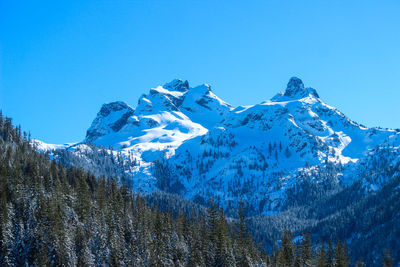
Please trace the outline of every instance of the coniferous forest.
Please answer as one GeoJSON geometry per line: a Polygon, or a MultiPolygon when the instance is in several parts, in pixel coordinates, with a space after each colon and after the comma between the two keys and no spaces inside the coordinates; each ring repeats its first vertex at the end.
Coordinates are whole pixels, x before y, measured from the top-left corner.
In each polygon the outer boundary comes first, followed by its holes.
{"type": "Polygon", "coordinates": [[[400,0],[376,1],[283,1],[144,0],[110,1],[0,1],[0,266],[157,267],[400,267],[400,66],[400,0]]]}
{"type": "MultiPolygon", "coordinates": [[[[239,207],[236,219],[227,218],[214,200],[210,199],[208,207],[201,211],[187,208],[183,211],[176,207],[174,212],[169,207],[161,209],[156,202],[149,206],[146,199],[111,177],[97,177],[79,168],[67,167],[43,154],[38,152],[31,145],[30,136],[22,132],[21,127],[14,127],[10,118],[5,117],[0,114],[0,266],[350,266],[349,255],[345,244],[339,240],[327,243],[313,243],[309,232],[304,233],[300,240],[294,240],[290,231],[284,231],[282,237],[276,241],[275,250],[268,253],[255,243],[248,230],[243,202],[239,207]]],[[[392,257],[389,251],[385,251],[381,262],[383,266],[392,266],[392,257]]],[[[364,266],[361,259],[355,266],[364,266]]]]}

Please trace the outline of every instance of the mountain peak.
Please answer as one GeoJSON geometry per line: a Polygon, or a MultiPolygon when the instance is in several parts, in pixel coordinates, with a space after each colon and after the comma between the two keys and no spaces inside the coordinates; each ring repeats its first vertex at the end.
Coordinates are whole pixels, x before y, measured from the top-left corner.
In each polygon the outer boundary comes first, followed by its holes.
{"type": "Polygon", "coordinates": [[[128,104],[122,101],[114,101],[116,102],[112,102],[103,104],[100,110],[99,114],[104,117],[109,115],[111,112],[115,111],[119,111],[125,109],[132,109],[128,104]]]}
{"type": "Polygon", "coordinates": [[[309,96],[310,94],[315,97],[319,98],[318,94],[315,89],[311,88],[305,88],[303,83],[302,80],[297,77],[291,77],[287,85],[286,92],[285,90],[284,96],[292,98],[301,98],[309,96]]]}
{"type": "Polygon", "coordinates": [[[116,132],[120,130],[126,123],[129,117],[133,115],[135,110],[126,103],[122,101],[114,101],[116,102],[107,103],[103,104],[101,108],[93,122],[91,126],[87,131],[86,135],[85,142],[90,143],[94,141],[100,137],[105,135],[111,132],[116,132]]]}
{"type": "Polygon", "coordinates": [[[304,85],[301,79],[300,79],[296,77],[291,77],[287,85],[287,87],[285,93],[286,96],[290,96],[298,93],[304,91],[304,85]]]}
{"type": "Polygon", "coordinates": [[[189,82],[186,80],[184,81],[180,79],[175,79],[170,82],[163,85],[163,89],[164,88],[171,91],[176,91],[185,92],[189,90],[189,82]]]}

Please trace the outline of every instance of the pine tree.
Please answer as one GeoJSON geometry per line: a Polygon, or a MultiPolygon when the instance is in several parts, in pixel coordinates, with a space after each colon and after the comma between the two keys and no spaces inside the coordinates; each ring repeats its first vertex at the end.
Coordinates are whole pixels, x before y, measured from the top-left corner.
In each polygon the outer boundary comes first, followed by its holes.
{"type": "Polygon", "coordinates": [[[281,248],[282,254],[282,258],[284,266],[293,266],[295,261],[295,246],[293,242],[293,240],[292,233],[288,230],[284,230],[283,234],[282,235],[281,248]]]}
{"type": "Polygon", "coordinates": [[[3,261],[6,266],[12,266],[16,265],[17,260],[16,258],[17,256],[14,249],[16,244],[14,226],[15,216],[14,209],[12,205],[8,204],[5,209],[6,209],[6,217],[2,220],[3,222],[1,226],[1,235],[2,239],[1,246],[2,255],[0,255],[3,261]]]}
{"type": "Polygon", "coordinates": [[[214,265],[215,259],[216,250],[215,246],[218,240],[218,207],[213,198],[211,198],[209,206],[207,212],[206,227],[207,235],[209,242],[206,254],[207,254],[207,258],[206,265],[209,266],[214,265]]]}
{"type": "Polygon", "coordinates": [[[328,243],[327,260],[327,267],[334,267],[335,265],[335,252],[333,246],[332,241],[330,238],[328,243]]]}
{"type": "Polygon", "coordinates": [[[201,226],[202,222],[196,222],[192,227],[191,236],[189,244],[190,248],[190,253],[188,262],[188,266],[202,266],[204,265],[203,252],[204,254],[203,247],[203,240],[207,240],[201,235],[202,231],[199,229],[203,226],[201,226]]]}
{"type": "Polygon", "coordinates": [[[217,266],[231,266],[232,259],[231,259],[229,254],[230,248],[230,241],[228,235],[228,224],[225,217],[222,209],[220,209],[215,232],[215,261],[214,265],[217,266]]]}
{"type": "Polygon", "coordinates": [[[365,265],[362,260],[361,257],[356,263],[356,265],[354,266],[359,267],[364,267],[365,265]]]}
{"type": "Polygon", "coordinates": [[[323,248],[323,244],[321,244],[318,248],[316,260],[315,266],[318,267],[326,267],[328,266],[327,261],[327,259],[324,247],[323,248]]]}
{"type": "Polygon", "coordinates": [[[348,265],[348,261],[347,259],[345,247],[342,244],[340,240],[338,240],[336,246],[336,250],[335,257],[336,261],[335,263],[335,267],[347,267],[348,265]]]}
{"type": "Polygon", "coordinates": [[[155,218],[154,221],[154,236],[152,242],[150,255],[150,259],[151,265],[156,267],[158,266],[162,266],[162,261],[164,249],[163,234],[162,216],[161,212],[156,212],[155,218]]]}
{"type": "Polygon", "coordinates": [[[247,229],[246,221],[245,208],[244,202],[241,201],[239,202],[238,215],[237,233],[238,245],[237,254],[238,264],[245,267],[250,266],[247,259],[247,255],[248,253],[246,249],[247,244],[249,244],[249,235],[247,229]]]}
{"type": "Polygon", "coordinates": [[[312,253],[311,243],[312,243],[311,239],[311,235],[307,230],[303,235],[303,237],[301,245],[301,261],[303,266],[309,266],[311,265],[312,253]]]}
{"type": "Polygon", "coordinates": [[[393,265],[393,258],[390,250],[389,249],[385,249],[385,250],[383,254],[382,261],[381,259],[382,265],[384,267],[392,267],[393,265]]]}

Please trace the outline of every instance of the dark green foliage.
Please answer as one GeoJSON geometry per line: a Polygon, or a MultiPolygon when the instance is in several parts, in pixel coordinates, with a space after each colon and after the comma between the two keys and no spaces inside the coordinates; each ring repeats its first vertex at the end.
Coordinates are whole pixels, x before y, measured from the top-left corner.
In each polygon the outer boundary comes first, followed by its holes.
{"type": "Polygon", "coordinates": [[[390,251],[391,250],[385,249],[383,256],[381,262],[382,260],[382,266],[385,267],[392,267],[393,265],[393,258],[390,251]]]}
{"type": "MultiPolygon", "coordinates": [[[[273,262],[272,266],[283,267],[302,266],[300,267],[309,266],[321,267],[336,266],[349,266],[349,262],[347,258],[347,254],[346,247],[338,240],[335,246],[330,241],[327,250],[323,244],[315,245],[312,244],[311,235],[307,232],[303,234],[303,237],[300,242],[294,242],[290,231],[286,230],[282,234],[280,246],[276,246],[273,254],[272,261],[273,262]]],[[[363,263],[360,259],[357,263],[359,266],[363,266],[363,263]]]]}
{"type": "MultiPolygon", "coordinates": [[[[388,240],[394,256],[398,255],[399,218],[398,213],[400,176],[396,176],[375,193],[363,198],[358,183],[349,188],[335,187],[329,174],[320,185],[314,185],[305,179],[301,191],[289,192],[288,202],[281,213],[275,216],[270,216],[261,223],[254,223],[258,218],[246,219],[246,204],[240,203],[237,211],[237,220],[228,220],[215,201],[211,199],[208,210],[175,195],[157,192],[146,196],[146,201],[141,195],[134,195],[130,189],[132,185],[127,182],[122,174],[110,167],[117,163],[123,166],[135,166],[135,162],[114,161],[113,157],[101,156],[102,150],[92,148],[94,152],[85,156],[99,159],[96,165],[106,169],[93,174],[71,166],[79,166],[79,158],[71,154],[52,154],[58,161],[49,159],[49,154],[38,154],[31,145],[30,137],[19,128],[14,128],[9,118],[4,118],[0,113],[0,266],[283,266],[351,266],[345,243],[338,241],[336,245],[326,241],[332,236],[344,239],[357,230],[361,236],[369,236],[371,240],[354,238],[351,245],[352,255],[363,256],[368,262],[380,263],[384,266],[392,266],[394,261],[391,252],[387,250],[382,257],[368,254],[368,248],[385,247],[388,240]],[[271,256],[255,246],[248,229],[256,233],[263,232],[263,238],[257,235],[258,240],[271,246],[279,239],[271,256]],[[309,220],[310,231],[325,240],[325,244],[313,245],[310,234],[306,230],[304,220],[309,220]],[[296,237],[305,232],[299,242],[294,242],[292,233],[286,229],[291,229],[296,237]],[[74,164],[65,166],[68,157],[73,157],[74,164]],[[100,176],[101,173],[113,174],[116,179],[100,176]],[[357,218],[362,228],[357,229],[353,218],[357,218]],[[381,226],[378,232],[371,231],[376,224],[381,226]],[[312,204],[308,200],[316,198],[312,204]]],[[[159,173],[159,187],[170,188],[172,179],[162,165],[156,166],[159,173]]],[[[387,173],[393,174],[394,169],[388,168],[387,173]]],[[[355,266],[364,266],[361,260],[355,266]]]]}
{"type": "Polygon", "coordinates": [[[317,252],[315,264],[316,267],[326,267],[328,266],[328,262],[325,249],[324,250],[323,244],[320,244],[319,249],[318,247],[317,252]]]}
{"type": "MultiPolygon", "coordinates": [[[[350,241],[346,244],[351,252],[346,256],[355,263],[361,256],[367,267],[380,265],[382,248],[389,247],[392,253],[393,261],[396,264],[400,262],[400,215],[400,177],[399,173],[400,163],[391,164],[389,158],[398,157],[398,154],[383,150],[376,153],[366,166],[364,172],[354,184],[347,186],[334,183],[332,179],[337,171],[331,166],[324,170],[319,170],[310,174],[311,177],[324,178],[322,183],[313,183],[310,177],[305,177],[303,181],[287,192],[287,202],[278,214],[265,216],[256,216],[249,218],[249,228],[255,240],[263,244],[267,251],[273,251],[274,243],[285,229],[290,229],[296,237],[307,230],[327,244],[330,238],[350,241]],[[364,187],[365,181],[386,180],[377,190],[371,191],[364,187]],[[382,160],[376,160],[375,157],[382,160]]],[[[330,257],[329,252],[326,257],[330,257]]]]}
{"type": "Polygon", "coordinates": [[[18,128],[13,127],[10,119],[2,117],[0,113],[0,266],[242,266],[236,262],[236,255],[240,255],[254,265],[265,266],[261,254],[254,246],[248,237],[244,243],[243,237],[248,236],[244,227],[239,234],[228,222],[222,210],[213,202],[208,211],[189,212],[190,206],[183,212],[179,211],[167,212],[171,205],[162,200],[163,211],[156,207],[150,207],[140,195],[134,195],[128,187],[115,179],[95,176],[77,168],[67,167],[49,158],[47,154],[38,154],[18,128]]]}
{"type": "Polygon", "coordinates": [[[348,261],[346,253],[345,245],[342,245],[341,241],[339,240],[338,239],[336,246],[335,263],[335,267],[347,267],[348,265],[348,261]]]}

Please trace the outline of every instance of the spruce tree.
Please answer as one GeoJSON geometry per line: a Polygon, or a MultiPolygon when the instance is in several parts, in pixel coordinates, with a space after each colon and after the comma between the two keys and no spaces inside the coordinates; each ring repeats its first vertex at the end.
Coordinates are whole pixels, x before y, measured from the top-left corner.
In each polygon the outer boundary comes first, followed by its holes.
{"type": "Polygon", "coordinates": [[[292,233],[288,230],[285,229],[282,235],[281,248],[282,254],[282,258],[284,266],[293,266],[295,261],[295,246],[293,242],[293,240],[292,233]]]}
{"type": "Polygon", "coordinates": [[[249,236],[246,223],[245,207],[244,202],[240,201],[239,204],[238,212],[237,235],[238,242],[237,245],[238,246],[237,250],[237,254],[238,264],[245,267],[250,266],[248,262],[247,256],[248,252],[247,249],[246,249],[249,243],[249,236]]]}
{"type": "Polygon", "coordinates": [[[381,259],[382,265],[384,267],[392,267],[393,265],[393,258],[390,250],[389,249],[385,249],[385,250],[383,254],[382,261],[381,259]]]}
{"type": "Polygon", "coordinates": [[[335,265],[335,252],[333,246],[332,241],[330,238],[328,243],[327,258],[327,267],[334,267],[335,265]]]}
{"type": "Polygon", "coordinates": [[[324,247],[323,248],[323,244],[322,244],[318,247],[317,252],[316,261],[315,266],[318,267],[326,267],[328,266],[327,261],[327,259],[324,247]]]}
{"type": "Polygon", "coordinates": [[[342,244],[340,240],[338,240],[336,245],[336,249],[335,258],[336,259],[335,263],[335,267],[346,267],[348,266],[348,262],[346,254],[345,246],[343,245],[342,244]]]}
{"type": "Polygon", "coordinates": [[[312,243],[311,239],[311,235],[307,230],[303,235],[301,245],[301,261],[303,266],[309,266],[311,265],[312,253],[311,243],[312,243]]]}

